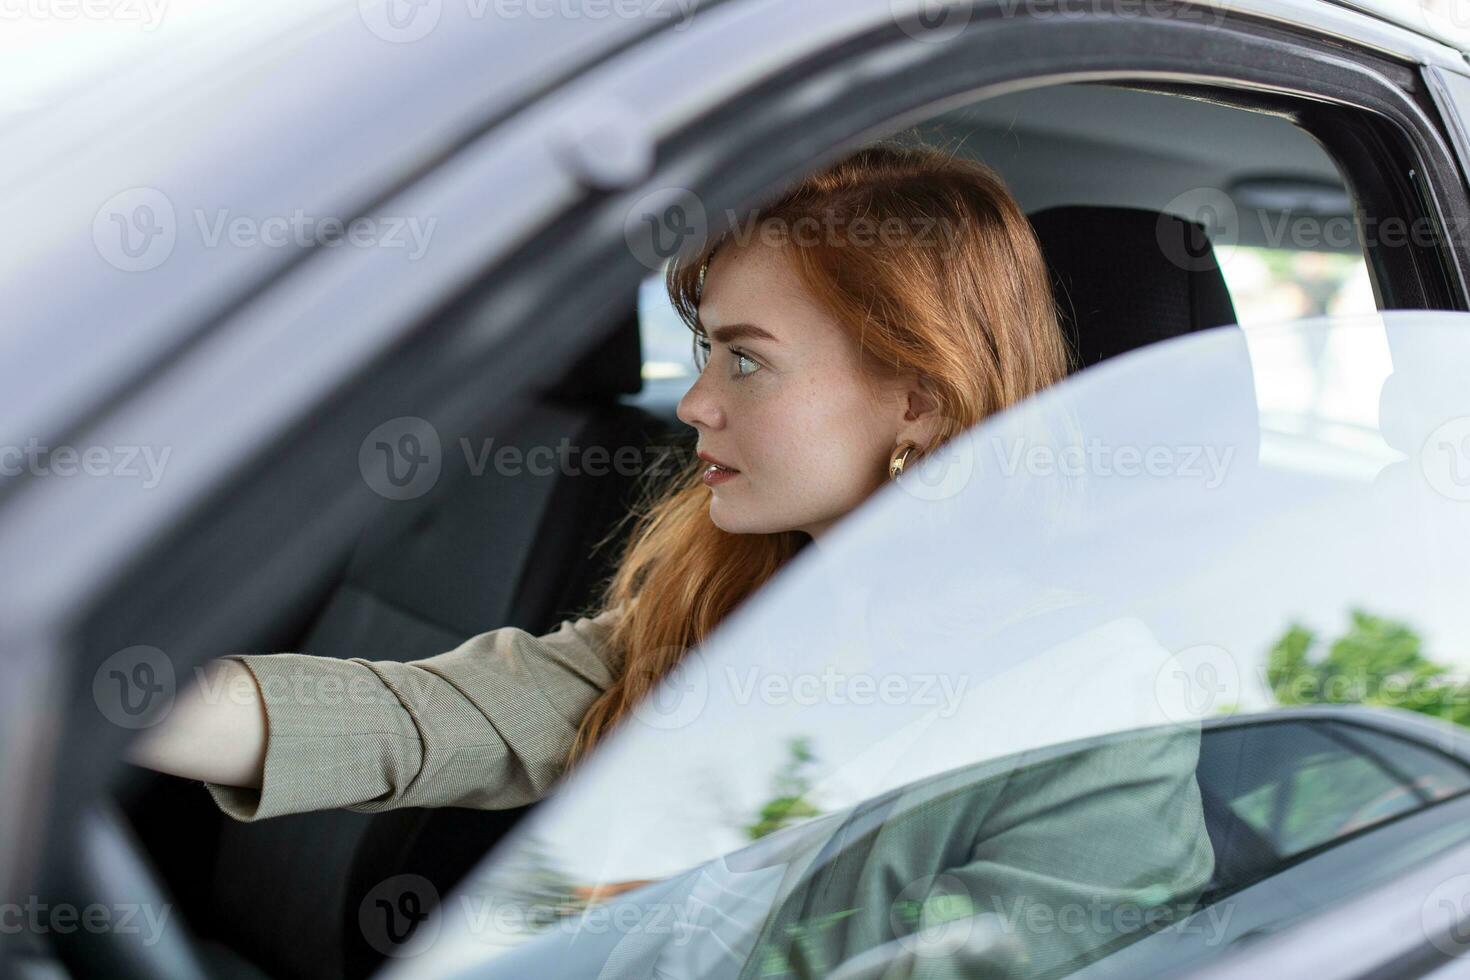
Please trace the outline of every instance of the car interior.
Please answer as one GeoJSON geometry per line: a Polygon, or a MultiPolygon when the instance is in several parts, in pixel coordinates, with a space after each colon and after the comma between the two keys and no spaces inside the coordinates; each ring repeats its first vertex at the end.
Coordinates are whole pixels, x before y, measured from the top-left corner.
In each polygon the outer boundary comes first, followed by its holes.
{"type": "MultiPolygon", "coordinates": [[[[1310,134],[1281,117],[1169,94],[1107,85],[1067,85],[1027,90],[980,101],[929,119],[896,137],[917,139],[984,162],[999,171],[1035,226],[1057,282],[1057,296],[1068,327],[1077,332],[1085,321],[1087,338],[1072,335],[1081,368],[1144,344],[1208,327],[1328,311],[1236,308],[1229,280],[1241,264],[1230,260],[1236,250],[1329,254],[1367,277],[1357,233],[1293,243],[1280,229],[1283,215],[1308,215],[1322,223],[1350,218],[1353,203],[1336,162],[1310,134]],[[1202,231],[1218,252],[1223,244],[1232,254],[1219,263],[1192,263],[1193,276],[1178,276],[1156,264],[1170,261],[1153,240],[1159,213],[1180,219],[1167,230],[1190,246],[1201,204],[1193,193],[1206,188],[1227,188],[1236,219],[1202,231]],[[1113,247],[1098,255],[1095,244],[1106,239],[1113,247]],[[1146,292],[1127,280],[1148,281],[1146,292]]],[[[665,300],[659,277],[650,277],[640,295],[645,365],[643,391],[628,399],[677,426],[673,407],[691,381],[688,332],[665,300]]],[[[1373,312],[1373,295],[1358,293],[1331,312],[1373,312]]],[[[1236,282],[1237,294],[1251,284],[1236,282]]]]}
{"type": "MultiPolygon", "coordinates": [[[[953,109],[906,133],[982,160],[1001,172],[1035,223],[1080,371],[1141,346],[1241,320],[1228,276],[1214,260],[1182,268],[1164,251],[1172,242],[1208,258],[1211,232],[1172,204],[1197,187],[1229,188],[1241,213],[1236,240],[1241,246],[1291,249],[1259,234],[1279,214],[1310,208],[1315,215],[1349,214],[1352,202],[1339,167],[1317,141],[1286,118],[1169,93],[1087,83],[1020,92],[953,109]]],[[[386,502],[339,562],[335,584],[305,605],[310,612],[271,640],[268,650],[407,661],[438,654],[489,628],[515,626],[540,634],[590,609],[628,531],[623,518],[645,485],[620,472],[507,476],[450,468],[431,492],[411,502],[386,502]]],[[[359,905],[369,888],[394,874],[420,874],[445,896],[525,811],[402,810],[373,814],[337,810],[239,824],[218,813],[199,784],[130,768],[114,788],[131,829],[152,856],[213,975],[228,977],[362,977],[382,964],[357,927],[359,905]]],[[[497,445],[644,446],[645,458],[684,459],[695,434],[675,419],[675,405],[692,378],[690,335],[668,309],[655,274],[638,295],[625,297],[622,320],[599,346],[517,412],[514,428],[441,434],[450,453],[492,437],[497,445]]],[[[1227,807],[1216,809],[1222,849],[1232,839],[1261,852],[1260,834],[1243,832],[1227,807]]],[[[1241,882],[1253,866],[1244,850],[1220,862],[1241,882]]],[[[1357,244],[1335,251],[1361,263],[1357,244]]]]}

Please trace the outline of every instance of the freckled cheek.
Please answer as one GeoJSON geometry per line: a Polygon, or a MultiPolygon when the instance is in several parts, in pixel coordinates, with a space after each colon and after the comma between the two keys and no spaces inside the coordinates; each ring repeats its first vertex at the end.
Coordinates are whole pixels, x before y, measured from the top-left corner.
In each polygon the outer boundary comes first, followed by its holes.
{"type": "Polygon", "coordinates": [[[864,452],[875,439],[870,424],[871,406],[855,394],[847,391],[840,385],[832,385],[827,390],[813,392],[805,407],[803,430],[815,435],[819,434],[823,444],[846,456],[864,452]]]}
{"type": "Polygon", "coordinates": [[[856,456],[862,454],[862,441],[854,438],[856,427],[851,419],[831,414],[827,409],[813,410],[809,407],[805,413],[795,409],[788,414],[770,419],[769,423],[762,431],[761,458],[776,464],[784,481],[796,486],[806,485],[815,480],[826,483],[833,479],[835,474],[850,469],[856,456]]]}
{"type": "Polygon", "coordinates": [[[779,482],[781,474],[802,465],[802,458],[813,451],[813,442],[822,439],[808,415],[809,408],[796,399],[759,399],[747,398],[728,416],[736,433],[735,445],[747,467],[759,473],[763,480],[779,482]]]}
{"type": "Polygon", "coordinates": [[[814,382],[788,392],[738,390],[727,403],[727,420],[735,437],[734,445],[746,467],[758,474],[763,482],[771,486],[801,486],[815,479],[827,482],[838,472],[852,470],[861,457],[870,454],[872,439],[863,424],[869,408],[853,398],[833,397],[834,391],[814,382]]]}

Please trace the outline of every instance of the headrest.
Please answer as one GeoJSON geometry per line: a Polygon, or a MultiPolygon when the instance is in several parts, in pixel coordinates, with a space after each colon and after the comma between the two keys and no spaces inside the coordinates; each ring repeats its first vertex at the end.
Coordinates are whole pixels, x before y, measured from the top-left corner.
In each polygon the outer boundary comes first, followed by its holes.
{"type": "Polygon", "coordinates": [[[1083,368],[1142,346],[1203,329],[1236,323],[1235,310],[1207,233],[1202,225],[1158,212],[1129,208],[1070,206],[1047,209],[1030,216],[1049,267],[1065,330],[1083,368]]]}
{"type": "Polygon", "coordinates": [[[624,394],[636,394],[642,390],[642,356],[639,317],[635,306],[632,312],[572,365],[560,379],[544,391],[548,397],[566,400],[610,400],[624,394]]]}

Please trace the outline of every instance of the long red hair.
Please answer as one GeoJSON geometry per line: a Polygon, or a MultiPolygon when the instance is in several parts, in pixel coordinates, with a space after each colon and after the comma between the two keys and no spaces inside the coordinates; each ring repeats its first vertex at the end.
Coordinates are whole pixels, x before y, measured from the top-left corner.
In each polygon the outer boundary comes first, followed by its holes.
{"type": "MultiPolygon", "coordinates": [[[[1031,224],[996,172],[979,163],[922,144],[873,144],[798,182],[745,227],[785,229],[784,251],[805,288],[853,337],[872,376],[903,369],[917,370],[938,399],[944,425],[924,454],[993,413],[1064,377],[1070,366],[1047,270],[1031,224]],[[854,240],[862,218],[873,233],[854,240]],[[799,231],[826,228],[814,238],[799,231]]],[[[609,640],[621,660],[615,682],[592,704],[582,721],[568,761],[576,762],[733,610],[775,574],[809,540],[804,533],[734,534],[719,529],[708,516],[709,492],[699,478],[703,464],[693,458],[672,482],[651,493],[630,517],[636,522],[601,601],[602,609],[625,605],[609,640]]],[[[669,264],[665,286],[684,324],[695,332],[704,269],[715,252],[732,242],[731,231],[669,264]]]]}

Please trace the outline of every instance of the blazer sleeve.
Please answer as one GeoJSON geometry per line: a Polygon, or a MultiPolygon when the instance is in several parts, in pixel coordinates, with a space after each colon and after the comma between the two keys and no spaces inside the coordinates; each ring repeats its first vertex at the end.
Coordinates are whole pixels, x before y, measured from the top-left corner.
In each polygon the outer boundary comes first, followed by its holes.
{"type": "Polygon", "coordinates": [[[269,728],[260,789],[204,783],[213,801],[228,815],[241,822],[331,807],[370,812],[402,807],[461,806],[482,809],[506,809],[542,799],[562,772],[579,723],[595,698],[613,682],[607,640],[622,606],[590,618],[564,621],[556,631],[541,637],[511,626],[485,632],[442,654],[409,663],[332,658],[295,653],[229,656],[247,666],[259,685],[269,728]]]}

